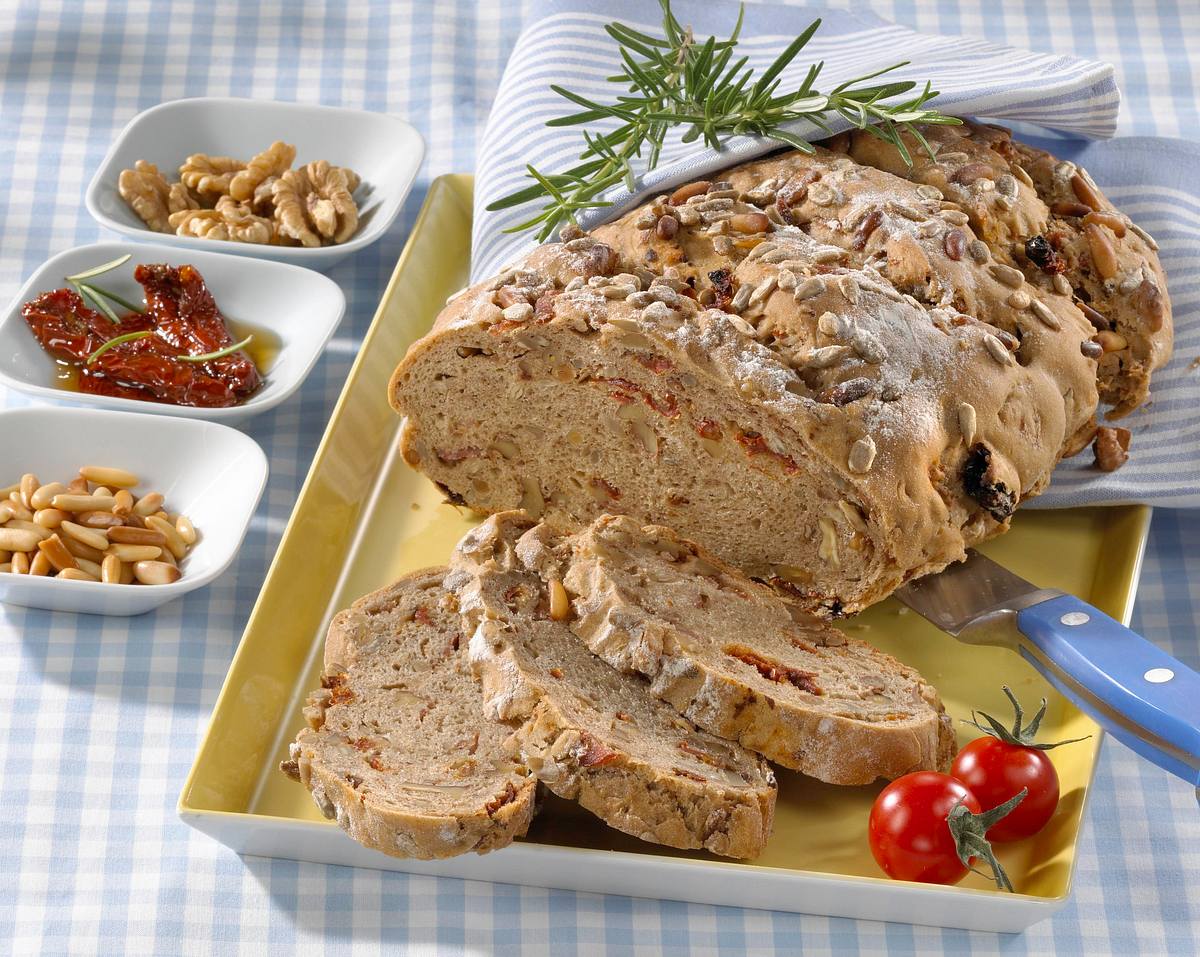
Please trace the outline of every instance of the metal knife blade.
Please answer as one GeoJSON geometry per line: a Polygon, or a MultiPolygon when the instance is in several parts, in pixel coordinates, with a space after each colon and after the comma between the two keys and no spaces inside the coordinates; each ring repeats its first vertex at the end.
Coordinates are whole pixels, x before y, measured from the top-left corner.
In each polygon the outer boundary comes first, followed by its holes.
{"type": "Polygon", "coordinates": [[[1005,635],[991,627],[997,617],[1003,617],[1063,593],[1058,591],[1039,588],[978,552],[969,550],[965,561],[949,566],[940,573],[916,579],[894,593],[900,601],[944,631],[956,637],[980,643],[988,643],[989,633],[996,643],[1012,645],[1016,635],[1005,635]]]}

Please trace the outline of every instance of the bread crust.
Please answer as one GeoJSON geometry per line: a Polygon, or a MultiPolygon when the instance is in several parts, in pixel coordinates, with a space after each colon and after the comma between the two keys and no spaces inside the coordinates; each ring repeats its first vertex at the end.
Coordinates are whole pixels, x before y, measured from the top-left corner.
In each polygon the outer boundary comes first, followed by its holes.
{"type": "Polygon", "coordinates": [[[388,759],[385,748],[421,734],[423,718],[405,714],[389,726],[379,720],[392,715],[381,707],[384,694],[377,685],[362,688],[366,666],[395,660],[394,680],[418,693],[433,673],[440,677],[439,689],[451,688],[472,708],[482,710],[482,697],[465,663],[465,645],[452,654],[403,652],[396,644],[444,643],[445,633],[439,626],[457,629],[457,608],[440,586],[446,569],[432,568],[409,574],[391,585],[361,598],[333,619],[326,639],[323,688],[312,695],[305,714],[310,726],[300,732],[280,770],[309,789],[318,808],[361,844],[400,858],[437,859],[469,852],[483,853],[506,846],[525,834],[535,813],[536,781],[506,760],[501,744],[508,731],[481,723],[480,733],[467,748],[473,768],[459,778],[444,778],[417,793],[440,789],[446,793],[424,802],[435,807],[420,807],[394,771],[379,763],[388,759]],[[478,803],[463,802],[456,796],[465,784],[477,784],[478,803]],[[362,751],[367,757],[362,767],[350,762],[362,751]],[[457,802],[462,806],[440,812],[436,807],[457,802]],[[510,769],[481,769],[494,761],[510,769]],[[424,661],[420,671],[407,666],[413,661],[424,661]],[[365,710],[347,719],[347,712],[357,707],[365,710]],[[380,701],[363,702],[363,695],[375,695],[380,701]]]}
{"type": "Polygon", "coordinates": [[[683,848],[702,848],[719,855],[746,859],[758,856],[770,834],[776,793],[775,776],[761,757],[703,732],[649,695],[643,681],[619,673],[589,653],[564,624],[548,618],[549,592],[534,570],[515,559],[513,550],[532,543],[517,543],[511,534],[535,523],[520,515],[501,526],[494,515],[466,536],[453,555],[445,586],[457,595],[470,638],[471,659],[481,673],[488,717],[518,723],[509,743],[540,781],[556,794],[575,801],[613,827],[647,841],[683,848]]]}
{"type": "MultiPolygon", "coordinates": [[[[1117,251],[1118,264],[1144,256],[1136,297],[1145,300],[1139,362],[1095,357],[1097,331],[1075,301],[1088,292],[1086,256],[1070,254],[1070,241],[1056,255],[1079,275],[1057,279],[1011,251],[1015,238],[1050,215],[1031,174],[956,182],[967,163],[956,159],[945,189],[917,179],[943,167],[897,176],[892,160],[847,141],[811,156],[789,153],[735,167],[705,193],[678,205],[663,196],[586,236],[540,247],[513,268],[462,293],[443,310],[430,334],[413,345],[391,379],[391,402],[405,416],[401,452],[457,500],[487,513],[519,506],[560,523],[585,523],[608,511],[671,527],[753,576],[771,580],[821,615],[838,616],[878,601],[904,582],[964,558],[965,549],[1007,529],[1014,508],[1043,491],[1059,458],[1082,450],[1094,434],[1099,384],[1123,412],[1142,398],[1151,369],[1170,351],[1170,321],[1162,275],[1150,246],[1130,227],[1117,251]]],[[[992,128],[967,123],[960,141],[1017,170],[1017,147],[991,144],[992,128]]]]}

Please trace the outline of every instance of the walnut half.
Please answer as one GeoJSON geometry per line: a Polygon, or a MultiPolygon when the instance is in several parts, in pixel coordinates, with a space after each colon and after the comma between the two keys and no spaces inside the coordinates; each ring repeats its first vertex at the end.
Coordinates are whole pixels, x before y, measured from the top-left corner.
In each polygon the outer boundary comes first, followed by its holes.
{"type": "Polygon", "coordinates": [[[119,194],[147,226],[153,231],[166,233],[171,232],[168,216],[171,211],[168,206],[171,187],[155,165],[143,160],[138,160],[133,169],[126,169],[121,172],[118,182],[119,194]]]}
{"type": "Polygon", "coordinates": [[[350,190],[346,170],[321,160],[296,170],[290,170],[279,176],[273,187],[276,220],[281,234],[296,240],[307,248],[344,242],[358,227],[358,212],[350,190]]]}

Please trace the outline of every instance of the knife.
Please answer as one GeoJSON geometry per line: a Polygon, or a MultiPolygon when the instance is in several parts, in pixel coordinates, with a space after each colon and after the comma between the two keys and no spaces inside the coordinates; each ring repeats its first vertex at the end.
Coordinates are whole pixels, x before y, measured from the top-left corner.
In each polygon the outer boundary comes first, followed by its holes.
{"type": "Polygon", "coordinates": [[[1148,760],[1191,783],[1200,803],[1200,675],[1117,621],[1078,598],[1058,590],[1039,588],[971,549],[966,560],[931,576],[914,580],[894,593],[901,602],[947,633],[969,643],[998,645],[1015,649],[1061,693],[1109,733],[1148,760]]]}

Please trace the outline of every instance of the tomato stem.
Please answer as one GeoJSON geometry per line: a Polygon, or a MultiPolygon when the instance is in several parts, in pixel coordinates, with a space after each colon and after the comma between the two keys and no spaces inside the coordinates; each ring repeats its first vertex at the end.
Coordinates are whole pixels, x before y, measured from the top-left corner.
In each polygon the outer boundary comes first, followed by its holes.
{"type": "Polygon", "coordinates": [[[996,857],[986,835],[989,829],[1013,810],[1027,796],[1028,788],[1023,789],[1001,805],[979,814],[972,813],[961,798],[948,815],[947,820],[959,858],[963,865],[973,872],[993,879],[999,889],[1014,893],[1012,882],[996,857]],[[984,859],[993,872],[989,875],[971,865],[971,860],[977,857],[984,859]]]}
{"type": "Polygon", "coordinates": [[[1024,713],[1019,701],[1009,686],[1003,686],[1002,690],[1013,705],[1015,717],[1011,730],[1003,726],[997,719],[986,713],[972,711],[972,720],[963,720],[985,734],[999,739],[1012,746],[1033,748],[1045,751],[1067,744],[1080,742],[1087,739],[1091,735],[1050,743],[1039,743],[1035,741],[1036,735],[1047,709],[1047,699],[1043,697],[1040,702],[1040,707],[1028,724],[1024,725],[1024,713]],[[980,722],[980,718],[984,719],[990,727],[984,727],[980,722]]]}

